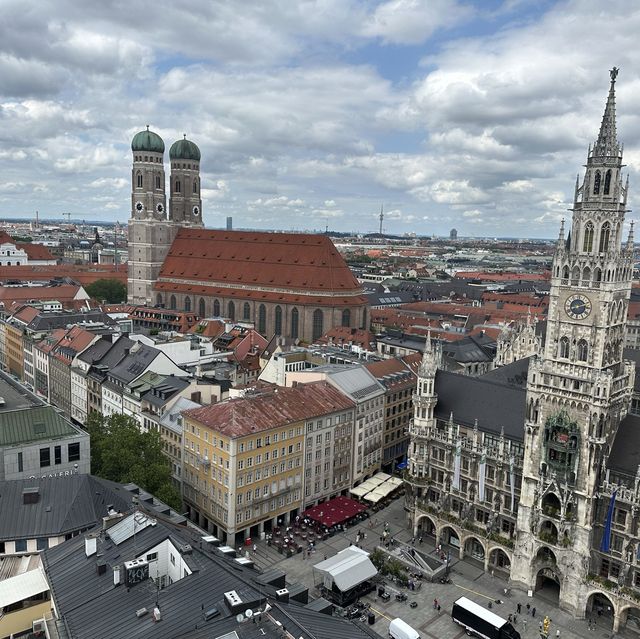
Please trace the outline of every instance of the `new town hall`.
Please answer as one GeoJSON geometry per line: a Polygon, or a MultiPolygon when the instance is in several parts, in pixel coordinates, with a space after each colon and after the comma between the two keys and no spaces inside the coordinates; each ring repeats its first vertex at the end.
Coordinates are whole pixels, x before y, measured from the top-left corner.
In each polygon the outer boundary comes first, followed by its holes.
{"type": "Polygon", "coordinates": [[[544,591],[577,617],[594,614],[611,615],[614,631],[625,625],[639,629],[640,609],[640,417],[634,414],[635,364],[624,357],[623,345],[633,269],[633,232],[622,238],[629,182],[622,177],[622,149],[616,134],[615,87],[617,72],[615,68],[597,141],[589,148],[584,179],[576,183],[571,229],[566,233],[561,225],[552,268],[549,312],[543,349],[529,358],[518,360],[475,379],[439,370],[440,350],[429,341],[419,372],[410,444],[407,500],[416,534],[430,535],[462,556],[474,557],[483,567],[533,591],[544,591]]]}

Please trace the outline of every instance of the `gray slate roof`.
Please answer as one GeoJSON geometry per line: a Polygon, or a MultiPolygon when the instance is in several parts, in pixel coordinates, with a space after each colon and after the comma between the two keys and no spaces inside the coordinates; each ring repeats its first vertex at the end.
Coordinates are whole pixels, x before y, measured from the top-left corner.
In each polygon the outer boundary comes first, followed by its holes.
{"type": "Polygon", "coordinates": [[[522,388],[479,377],[473,377],[439,370],[436,375],[435,390],[438,396],[435,412],[437,418],[447,420],[453,411],[454,422],[473,427],[476,418],[478,421],[478,428],[482,431],[499,434],[503,427],[506,438],[523,441],[525,417],[526,391],[522,388]]]}
{"type": "Polygon", "coordinates": [[[613,471],[627,475],[632,478],[635,477],[637,471],[640,464],[640,416],[629,413],[621,423],[616,434],[611,450],[607,466],[613,471]]]}
{"type": "Polygon", "coordinates": [[[135,352],[129,352],[120,362],[110,369],[108,374],[110,378],[113,378],[121,382],[125,385],[143,374],[148,367],[161,352],[160,350],[143,344],[137,343],[139,347],[136,347],[135,352]]]}
{"type": "Polygon", "coordinates": [[[130,507],[130,502],[111,490],[110,483],[93,476],[83,474],[64,477],[46,479],[5,481],[0,482],[0,501],[2,513],[0,520],[0,541],[19,539],[29,539],[62,535],[90,527],[107,515],[107,506],[111,505],[115,510],[124,510],[130,507]],[[23,504],[23,489],[36,487],[40,490],[37,503],[23,504]]]}
{"type": "Polygon", "coordinates": [[[485,380],[494,381],[523,388],[526,388],[529,363],[531,358],[523,358],[512,363],[501,367],[495,368],[480,377],[485,380]]]}
{"type": "Polygon", "coordinates": [[[85,312],[71,312],[67,311],[57,312],[43,312],[38,315],[27,325],[28,329],[38,332],[43,331],[50,331],[59,328],[64,328],[70,325],[81,325],[87,322],[99,322],[112,327],[117,326],[117,322],[108,315],[97,309],[93,309],[85,312]]]}

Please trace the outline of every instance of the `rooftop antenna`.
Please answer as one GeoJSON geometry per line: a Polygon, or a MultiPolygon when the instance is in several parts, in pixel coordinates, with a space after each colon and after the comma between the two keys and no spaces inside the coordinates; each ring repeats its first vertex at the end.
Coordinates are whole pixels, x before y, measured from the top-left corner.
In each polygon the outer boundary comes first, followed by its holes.
{"type": "Polygon", "coordinates": [[[379,233],[381,237],[383,233],[383,221],[384,217],[383,210],[383,205],[382,203],[379,218],[380,223],[379,228],[379,233]]]}
{"type": "Polygon", "coordinates": [[[39,228],[39,212],[40,211],[36,210],[36,217],[35,221],[36,229],[37,231],[39,228]]]}
{"type": "Polygon", "coordinates": [[[114,233],[114,267],[117,268],[118,264],[118,237],[119,225],[119,221],[116,221],[114,233]]]}

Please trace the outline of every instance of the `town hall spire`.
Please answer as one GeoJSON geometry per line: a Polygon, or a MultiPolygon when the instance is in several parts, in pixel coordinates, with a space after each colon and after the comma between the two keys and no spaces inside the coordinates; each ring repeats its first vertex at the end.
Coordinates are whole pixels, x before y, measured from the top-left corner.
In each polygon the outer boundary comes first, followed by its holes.
{"type": "Polygon", "coordinates": [[[617,140],[616,121],[615,98],[615,84],[619,69],[617,67],[613,67],[610,71],[610,87],[598,137],[594,145],[592,152],[592,156],[596,158],[613,157],[618,157],[620,153],[619,145],[617,140]]]}

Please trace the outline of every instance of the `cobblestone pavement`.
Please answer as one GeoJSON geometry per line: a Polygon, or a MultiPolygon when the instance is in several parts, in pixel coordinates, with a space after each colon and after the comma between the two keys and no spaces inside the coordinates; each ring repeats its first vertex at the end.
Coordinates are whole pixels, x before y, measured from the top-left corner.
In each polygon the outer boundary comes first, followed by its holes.
{"type": "MultiPolygon", "coordinates": [[[[562,639],[610,639],[614,637],[639,637],[633,633],[613,634],[609,619],[601,619],[594,631],[588,629],[586,620],[577,620],[537,594],[530,599],[525,591],[513,588],[506,596],[503,592],[507,582],[484,572],[475,562],[453,558],[451,575],[454,584],[424,583],[418,593],[402,589],[408,596],[407,602],[397,602],[393,596],[390,601],[384,602],[373,593],[362,599],[369,602],[376,615],[376,621],[372,628],[383,637],[388,637],[389,621],[399,616],[419,631],[422,639],[459,639],[466,634],[451,621],[450,613],[453,602],[461,596],[465,596],[484,606],[499,598],[503,603],[493,605],[492,611],[504,618],[516,612],[517,603],[521,603],[523,614],[517,616],[516,627],[523,639],[540,639],[539,623],[547,614],[551,620],[549,639],[555,638],[558,629],[562,639]],[[524,614],[526,603],[536,608],[536,618],[524,614]],[[433,607],[433,599],[438,598],[441,608],[440,614],[433,607]],[[418,606],[412,609],[408,604],[417,600],[418,606]]],[[[366,539],[359,545],[369,551],[373,550],[379,542],[386,520],[390,525],[391,533],[398,541],[408,543],[412,535],[407,523],[403,497],[399,498],[386,508],[375,514],[360,527],[353,527],[322,542],[316,543],[316,551],[308,558],[303,553],[286,558],[263,541],[258,542],[254,560],[260,568],[278,567],[285,571],[289,582],[301,582],[308,586],[314,597],[318,595],[313,579],[313,565],[355,543],[355,537],[359,530],[366,532],[366,539]]],[[[426,541],[418,548],[425,552],[433,552],[435,548],[426,541]]]]}

